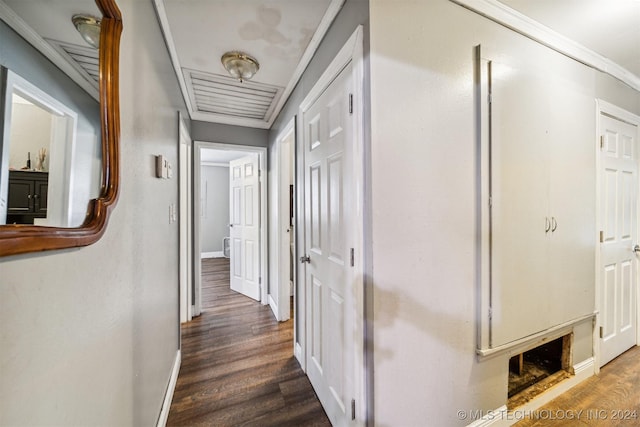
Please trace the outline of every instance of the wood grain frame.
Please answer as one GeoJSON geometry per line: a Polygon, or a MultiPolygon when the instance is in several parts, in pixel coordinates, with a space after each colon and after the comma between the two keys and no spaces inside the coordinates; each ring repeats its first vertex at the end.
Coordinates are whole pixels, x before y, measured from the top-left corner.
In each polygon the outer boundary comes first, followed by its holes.
{"type": "Polygon", "coordinates": [[[5,256],[33,252],[87,246],[99,240],[105,232],[110,212],[117,202],[119,185],[119,158],[120,122],[119,93],[119,50],[122,27],[121,13],[115,0],[95,0],[102,13],[99,58],[99,85],[102,155],[102,178],[100,196],[90,201],[85,219],[81,227],[73,228],[50,227],[27,225],[0,225],[0,256],[5,256]]]}

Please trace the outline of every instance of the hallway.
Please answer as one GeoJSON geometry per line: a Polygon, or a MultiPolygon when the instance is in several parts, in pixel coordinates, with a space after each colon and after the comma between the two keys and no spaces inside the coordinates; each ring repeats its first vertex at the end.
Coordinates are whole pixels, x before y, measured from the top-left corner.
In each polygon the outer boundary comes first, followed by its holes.
{"type": "Polygon", "coordinates": [[[309,382],[293,356],[293,320],[278,323],[268,307],[229,289],[229,259],[215,258],[202,260],[202,315],[191,322],[182,325],[182,363],[169,415],[167,426],[331,426],[309,382]]]}

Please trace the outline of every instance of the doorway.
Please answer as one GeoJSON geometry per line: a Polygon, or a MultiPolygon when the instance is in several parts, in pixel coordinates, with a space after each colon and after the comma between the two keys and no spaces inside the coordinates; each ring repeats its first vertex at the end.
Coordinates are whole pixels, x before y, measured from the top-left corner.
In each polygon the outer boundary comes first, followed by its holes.
{"type": "MultiPolygon", "coordinates": [[[[266,148],[196,141],[194,145],[193,192],[194,215],[193,220],[194,252],[194,264],[193,315],[200,315],[202,308],[202,257],[230,257],[232,277],[235,271],[243,280],[251,282],[247,290],[248,295],[264,304],[268,302],[266,278],[267,265],[266,194],[266,148]],[[231,235],[233,229],[249,228],[246,208],[254,213],[249,220],[251,224],[251,236],[247,237],[240,229],[240,234],[231,235]],[[234,177],[242,179],[236,190],[231,191],[234,169],[237,173],[234,177]],[[227,240],[231,250],[224,251],[227,240]],[[242,224],[235,224],[234,215],[242,224]],[[234,213],[234,206],[237,210],[237,217],[234,213]]],[[[244,282],[241,287],[245,289],[244,282]]]]}

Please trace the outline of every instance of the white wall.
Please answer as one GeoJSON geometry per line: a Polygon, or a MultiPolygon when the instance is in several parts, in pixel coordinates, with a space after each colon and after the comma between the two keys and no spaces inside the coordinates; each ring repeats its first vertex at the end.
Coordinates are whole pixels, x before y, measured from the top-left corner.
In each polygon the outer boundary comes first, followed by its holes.
{"type": "MultiPolygon", "coordinates": [[[[371,44],[371,184],[372,256],[374,376],[375,424],[380,426],[465,425],[474,420],[460,420],[456,411],[474,409],[493,410],[505,404],[507,396],[507,355],[481,360],[476,356],[477,251],[476,243],[477,159],[473,69],[474,45],[489,45],[511,54],[526,55],[535,43],[446,0],[414,1],[372,0],[370,8],[371,44]]],[[[589,69],[592,76],[587,85],[577,88],[594,99],[601,98],[637,113],[640,109],[640,95],[618,81],[589,69]]],[[[574,364],[591,357],[591,325],[589,321],[575,329],[574,364]]],[[[595,130],[595,100],[593,113],[584,125],[595,130]]]]}
{"type": "Polygon", "coordinates": [[[222,239],[229,236],[229,167],[202,165],[201,170],[201,207],[202,211],[201,224],[202,235],[201,240],[202,253],[213,252],[223,252],[223,243],[222,239]]]}
{"type": "Polygon", "coordinates": [[[95,244],[84,248],[0,258],[0,425],[83,425],[150,426],[156,424],[179,342],[178,296],[178,223],[168,224],[169,203],[178,203],[178,179],[162,180],[154,177],[154,154],[164,154],[172,164],[177,165],[177,110],[185,110],[151,2],[132,0],[119,0],[124,22],[120,64],[122,137],[121,144],[121,192],[104,236],[95,244]]]}
{"type": "Polygon", "coordinates": [[[50,150],[52,119],[52,114],[33,104],[18,102],[14,101],[12,107],[9,161],[9,167],[18,170],[26,166],[27,160],[30,152],[31,164],[31,168],[35,170],[37,155],[41,148],[45,148],[47,152],[44,165],[44,170],[48,170],[48,154],[50,150]]]}

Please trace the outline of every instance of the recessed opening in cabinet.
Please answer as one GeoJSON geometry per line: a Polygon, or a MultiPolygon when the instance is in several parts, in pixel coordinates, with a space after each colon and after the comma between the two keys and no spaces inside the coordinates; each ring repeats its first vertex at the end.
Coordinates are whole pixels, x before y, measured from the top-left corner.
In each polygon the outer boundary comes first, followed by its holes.
{"type": "Polygon", "coordinates": [[[509,363],[508,394],[508,409],[519,406],[529,401],[539,394],[572,375],[571,352],[572,334],[568,334],[510,358],[509,363]]]}

